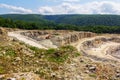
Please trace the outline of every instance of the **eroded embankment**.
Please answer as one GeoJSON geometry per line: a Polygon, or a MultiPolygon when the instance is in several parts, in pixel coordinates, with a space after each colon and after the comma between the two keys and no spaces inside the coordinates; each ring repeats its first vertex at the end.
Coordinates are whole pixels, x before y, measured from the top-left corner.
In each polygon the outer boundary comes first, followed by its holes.
{"type": "Polygon", "coordinates": [[[30,30],[22,31],[9,32],[8,35],[21,41],[32,46],[36,46],[35,47],[48,49],[49,48],[56,48],[60,46],[74,43],[76,43],[78,44],[73,46],[77,47],[78,51],[82,51],[85,55],[92,56],[90,57],[95,58],[99,60],[115,60],[119,61],[120,57],[120,37],[114,36],[115,37],[111,36],[110,37],[106,36],[99,36],[95,37],[96,35],[95,33],[87,32],[68,31],[64,30],[30,30]],[[91,38],[92,37],[94,38],[91,38]]]}
{"type": "Polygon", "coordinates": [[[9,32],[8,35],[10,36],[18,39],[19,40],[24,42],[30,45],[40,48],[56,48],[60,46],[70,44],[75,42],[79,40],[80,39],[88,37],[92,37],[95,36],[95,33],[89,32],[80,32],[74,31],[58,30],[28,30],[30,31],[25,30],[27,31],[23,31],[9,32]]]}
{"type": "Polygon", "coordinates": [[[101,37],[97,37],[89,39],[84,41],[80,44],[79,43],[80,46],[79,47],[81,51],[87,55],[93,57],[91,58],[96,58],[100,60],[112,60],[119,61],[120,59],[120,37],[109,37],[103,36],[101,37]]]}

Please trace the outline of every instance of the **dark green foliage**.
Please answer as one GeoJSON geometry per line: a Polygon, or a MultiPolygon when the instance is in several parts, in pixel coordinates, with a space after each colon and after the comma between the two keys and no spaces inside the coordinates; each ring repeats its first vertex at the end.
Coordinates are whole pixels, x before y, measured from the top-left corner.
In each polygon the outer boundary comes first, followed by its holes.
{"type": "Polygon", "coordinates": [[[64,30],[68,30],[85,31],[89,31],[97,33],[120,33],[120,16],[118,15],[40,15],[30,14],[26,15],[14,14],[9,14],[7,15],[0,15],[5,18],[1,18],[0,16],[0,26],[4,27],[15,28],[26,29],[31,30],[36,29],[43,30],[47,29],[64,30]],[[52,21],[47,21],[50,20],[52,21]],[[58,24],[59,23],[61,24],[58,24]]]}
{"type": "Polygon", "coordinates": [[[31,22],[35,21],[39,21],[44,22],[43,17],[42,19],[42,15],[39,15],[35,14],[37,15],[31,14],[8,14],[4,15],[1,15],[1,17],[6,18],[10,18],[14,20],[18,20],[27,21],[31,21],[31,22]]]}
{"type": "Polygon", "coordinates": [[[69,24],[80,26],[85,26],[94,25],[92,26],[97,25],[112,26],[120,26],[120,16],[118,15],[46,15],[45,17],[44,15],[45,19],[55,21],[56,23],[69,24]]]}
{"type": "Polygon", "coordinates": [[[86,26],[93,25],[93,26],[97,25],[112,26],[120,26],[120,15],[75,15],[77,14],[71,15],[46,15],[30,14],[8,14],[6,15],[0,15],[1,17],[6,18],[11,18],[13,20],[21,20],[19,21],[23,20],[21,21],[33,22],[38,23],[42,25],[44,24],[46,25],[49,21],[49,26],[52,24],[53,27],[53,22],[63,24],[69,24],[79,26],[86,26]]]}

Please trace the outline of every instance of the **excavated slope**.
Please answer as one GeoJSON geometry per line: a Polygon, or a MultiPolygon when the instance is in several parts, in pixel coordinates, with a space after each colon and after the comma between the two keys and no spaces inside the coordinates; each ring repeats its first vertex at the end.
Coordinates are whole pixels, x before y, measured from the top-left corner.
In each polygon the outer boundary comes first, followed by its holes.
{"type": "Polygon", "coordinates": [[[88,37],[92,37],[96,35],[95,33],[89,32],[80,32],[74,31],[58,30],[40,30],[42,31],[38,30],[35,30],[31,31],[21,31],[9,32],[8,35],[12,37],[17,38],[17,39],[26,43],[33,46],[40,48],[47,48],[45,49],[50,48],[56,48],[60,46],[69,44],[79,41],[79,39],[85,38],[88,37]]]}
{"type": "Polygon", "coordinates": [[[61,30],[27,30],[23,31],[24,30],[20,31],[9,32],[8,35],[21,41],[22,41],[27,44],[40,48],[46,48],[44,49],[52,48],[56,48],[60,46],[70,44],[76,47],[77,47],[78,50],[82,52],[87,56],[89,56],[98,60],[112,60],[119,61],[120,59],[120,37],[118,36],[109,36],[111,37],[105,36],[96,36],[96,34],[91,32],[82,32],[61,30]],[[74,44],[75,43],[77,44],[74,44]]]}
{"type": "Polygon", "coordinates": [[[96,37],[87,39],[85,39],[82,41],[79,42],[81,43],[78,43],[77,47],[80,52],[81,50],[84,54],[93,58],[95,58],[99,60],[112,60],[119,61],[120,59],[120,37],[116,37],[118,36],[114,37],[100,36],[96,37]]]}

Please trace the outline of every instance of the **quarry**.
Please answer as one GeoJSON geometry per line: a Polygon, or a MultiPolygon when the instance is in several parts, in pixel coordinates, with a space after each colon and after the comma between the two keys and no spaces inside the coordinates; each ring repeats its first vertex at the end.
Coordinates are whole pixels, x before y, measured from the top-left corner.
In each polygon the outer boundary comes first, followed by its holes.
{"type": "Polygon", "coordinates": [[[120,62],[120,39],[119,34],[99,34],[91,32],[76,31],[68,30],[26,30],[7,28],[0,28],[0,76],[0,80],[120,80],[120,66],[119,68],[120,62]]]}
{"type": "Polygon", "coordinates": [[[27,30],[23,31],[17,31],[8,33],[8,35],[14,38],[22,41],[32,46],[34,46],[40,48],[48,49],[51,48],[55,48],[65,45],[72,45],[74,46],[79,50],[77,51],[81,51],[86,54],[86,55],[95,57],[100,58],[103,60],[112,60],[119,61],[120,57],[120,37],[118,35],[114,36],[115,35],[111,36],[101,36],[91,32],[81,32],[77,31],[61,30],[27,30]],[[21,38],[23,39],[20,39],[21,38]]]}

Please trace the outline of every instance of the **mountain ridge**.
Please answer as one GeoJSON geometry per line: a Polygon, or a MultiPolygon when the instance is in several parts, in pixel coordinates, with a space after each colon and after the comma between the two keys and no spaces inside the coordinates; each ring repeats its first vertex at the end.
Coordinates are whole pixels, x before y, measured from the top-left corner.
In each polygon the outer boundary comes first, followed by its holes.
{"type": "Polygon", "coordinates": [[[88,14],[89,15],[83,14],[72,14],[66,15],[68,14],[58,15],[48,15],[32,14],[7,14],[3,15],[0,15],[1,17],[6,18],[10,18],[14,20],[21,20],[25,21],[38,22],[50,21],[60,24],[67,24],[79,26],[83,26],[96,25],[112,26],[120,26],[120,15],[108,15],[106,14],[102,15],[98,14],[94,15],[88,14]]]}

